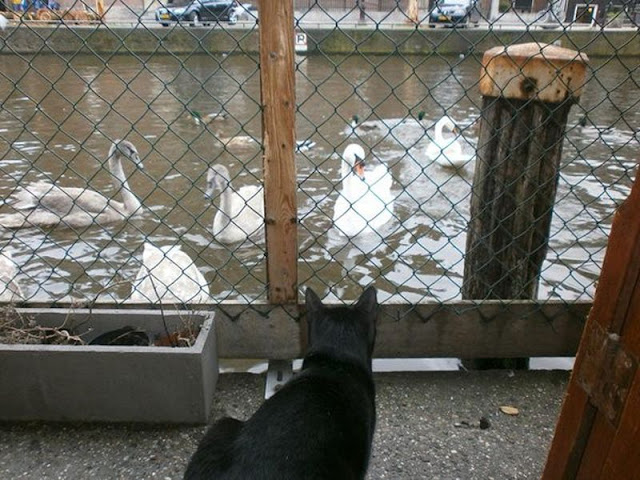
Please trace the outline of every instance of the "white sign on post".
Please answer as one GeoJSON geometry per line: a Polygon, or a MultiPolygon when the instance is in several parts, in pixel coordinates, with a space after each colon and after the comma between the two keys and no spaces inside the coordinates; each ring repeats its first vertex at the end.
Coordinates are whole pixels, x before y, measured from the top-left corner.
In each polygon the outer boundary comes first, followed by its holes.
{"type": "Polygon", "coordinates": [[[295,51],[298,52],[306,52],[307,50],[307,33],[297,32],[295,34],[295,51]]]}

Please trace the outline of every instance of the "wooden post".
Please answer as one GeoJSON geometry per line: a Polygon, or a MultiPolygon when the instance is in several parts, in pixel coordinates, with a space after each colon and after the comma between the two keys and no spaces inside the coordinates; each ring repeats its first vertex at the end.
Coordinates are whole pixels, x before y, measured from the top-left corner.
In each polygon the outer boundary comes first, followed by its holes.
{"type": "Polygon", "coordinates": [[[583,333],[574,367],[542,478],[546,480],[583,478],[588,479],[627,479],[638,478],[638,467],[640,435],[640,370],[637,365],[640,354],[640,177],[636,172],[636,180],[630,195],[615,213],[606,253],[593,304],[583,333]]]}
{"type": "MultiPolygon", "coordinates": [[[[587,57],[575,51],[546,44],[529,43],[490,49],[484,55],[479,88],[483,97],[476,166],[473,183],[462,292],[462,299],[535,299],[537,294],[540,269],[545,258],[558,178],[565,129],[570,108],[579,98],[585,81],[587,57]]],[[[468,365],[474,368],[526,368],[528,359],[517,359],[514,363],[484,359],[468,365]]]]}
{"type": "Polygon", "coordinates": [[[410,23],[417,24],[419,23],[419,11],[418,0],[409,0],[407,11],[407,19],[410,23]]]}
{"type": "Polygon", "coordinates": [[[104,0],[96,0],[95,4],[96,6],[96,13],[99,19],[102,20],[104,19],[105,13],[104,0]]]}
{"type": "Polygon", "coordinates": [[[293,0],[261,0],[259,6],[260,68],[263,136],[266,239],[268,295],[270,302],[276,304],[297,303],[297,232],[296,177],[294,153],[295,143],[295,88],[294,65],[294,27],[293,0]]]}

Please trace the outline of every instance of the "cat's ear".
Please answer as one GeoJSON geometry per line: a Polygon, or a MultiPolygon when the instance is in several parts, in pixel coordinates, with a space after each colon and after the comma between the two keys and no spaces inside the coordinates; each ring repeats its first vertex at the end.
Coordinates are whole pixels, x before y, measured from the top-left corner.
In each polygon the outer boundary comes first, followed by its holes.
{"type": "Polygon", "coordinates": [[[315,312],[323,310],[323,305],[319,297],[311,288],[307,287],[305,294],[305,300],[306,308],[307,312],[315,312]]]}
{"type": "Polygon", "coordinates": [[[355,307],[357,309],[361,311],[369,313],[374,311],[377,307],[377,292],[374,286],[370,286],[362,293],[355,307]]]}

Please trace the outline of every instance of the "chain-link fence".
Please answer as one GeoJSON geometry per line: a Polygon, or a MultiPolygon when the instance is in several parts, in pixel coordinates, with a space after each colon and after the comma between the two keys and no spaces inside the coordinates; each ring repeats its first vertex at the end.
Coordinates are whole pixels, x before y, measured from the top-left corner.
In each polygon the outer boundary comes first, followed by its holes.
{"type": "MultiPolygon", "coordinates": [[[[237,303],[248,305],[266,303],[268,289],[264,232],[262,107],[259,57],[255,48],[260,12],[252,5],[218,1],[176,2],[168,5],[127,2],[108,4],[5,4],[8,23],[2,32],[0,136],[0,235],[3,301],[116,303],[131,302],[237,303]],[[77,9],[89,13],[87,22],[68,20],[77,9]]],[[[461,300],[474,175],[477,168],[479,124],[486,121],[479,83],[483,52],[491,46],[542,40],[590,53],[588,80],[579,102],[568,113],[549,234],[536,283],[538,300],[591,300],[600,271],[613,212],[629,192],[638,152],[638,38],[636,5],[627,2],[590,4],[590,11],[569,2],[524,2],[328,1],[295,2],[295,57],[298,283],[341,301],[356,298],[363,285],[376,284],[382,303],[448,302],[461,300]]],[[[490,284],[484,298],[493,298],[490,284]]]]}

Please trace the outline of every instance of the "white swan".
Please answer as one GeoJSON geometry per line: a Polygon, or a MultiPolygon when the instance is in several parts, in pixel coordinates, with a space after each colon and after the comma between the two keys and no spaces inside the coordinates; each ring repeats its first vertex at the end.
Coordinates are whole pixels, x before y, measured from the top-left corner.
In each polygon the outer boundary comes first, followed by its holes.
{"type": "Polygon", "coordinates": [[[428,146],[426,152],[427,159],[434,161],[441,167],[458,169],[463,167],[474,158],[473,154],[463,152],[462,146],[460,141],[461,135],[459,129],[450,117],[444,115],[436,124],[434,138],[428,146]],[[453,136],[445,138],[442,130],[447,129],[452,132],[453,136]]]}
{"type": "Polygon", "coordinates": [[[16,264],[13,260],[11,252],[7,249],[0,252],[0,302],[10,302],[23,301],[25,297],[16,279],[18,271],[18,268],[16,264]]]}
{"type": "Polygon", "coordinates": [[[45,181],[40,181],[20,188],[9,202],[18,213],[0,215],[0,226],[7,228],[22,228],[35,226],[52,227],[61,224],[68,227],[76,228],[125,220],[141,210],[141,204],[130,189],[121,162],[123,157],[129,158],[137,167],[144,168],[137,150],[131,142],[124,140],[117,140],[111,146],[108,157],[108,162],[114,186],[122,196],[123,202],[118,202],[90,189],[73,187],[61,187],[45,181]]]}
{"type": "Polygon", "coordinates": [[[263,186],[244,186],[237,190],[233,188],[227,168],[221,165],[215,165],[209,168],[207,179],[207,187],[205,195],[212,200],[216,196],[220,197],[218,209],[213,221],[212,231],[215,238],[221,243],[228,244],[245,241],[247,238],[264,233],[264,201],[263,186]]]}
{"type": "Polygon", "coordinates": [[[351,144],[346,147],[342,157],[341,171],[342,187],[335,205],[333,219],[334,224],[342,234],[351,237],[361,234],[375,232],[389,222],[393,217],[394,197],[391,192],[392,178],[386,166],[380,165],[371,171],[365,171],[365,153],[363,148],[356,144],[351,144]]]}
{"type": "Polygon", "coordinates": [[[202,303],[210,300],[210,292],[206,280],[193,261],[178,245],[167,246],[159,248],[146,241],[143,251],[142,265],[132,286],[132,292],[129,298],[130,302],[147,303],[165,302],[174,303],[202,303]]]}

